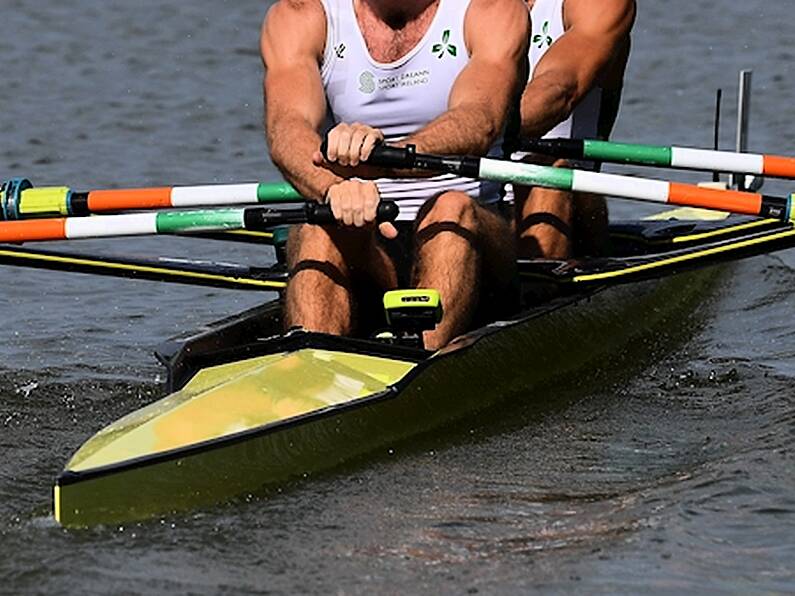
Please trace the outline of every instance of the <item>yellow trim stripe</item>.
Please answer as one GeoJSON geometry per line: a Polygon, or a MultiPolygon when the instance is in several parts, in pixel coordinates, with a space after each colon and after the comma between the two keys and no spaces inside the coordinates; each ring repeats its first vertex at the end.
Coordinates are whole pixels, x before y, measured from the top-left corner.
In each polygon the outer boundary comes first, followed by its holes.
{"type": "Polygon", "coordinates": [[[604,280],[642,271],[647,271],[673,264],[691,261],[698,258],[729,252],[737,249],[766,243],[771,241],[795,236],[795,230],[790,230],[743,241],[727,245],[669,258],[661,261],[639,265],[616,271],[582,275],[573,278],[571,282],[587,282],[604,280]]]}
{"type": "Polygon", "coordinates": [[[675,237],[671,242],[675,244],[678,243],[702,240],[732,233],[769,225],[780,221],[773,219],[765,219],[744,223],[746,224],[739,224],[729,227],[702,233],[675,237]]]}
{"type": "Polygon", "coordinates": [[[6,256],[34,261],[45,261],[57,263],[94,266],[109,269],[115,269],[129,271],[139,271],[189,279],[200,279],[216,281],[230,281],[238,285],[249,286],[267,289],[278,290],[286,288],[286,282],[244,279],[214,274],[180,271],[150,266],[142,266],[119,263],[111,263],[103,261],[78,258],[71,258],[48,255],[32,255],[4,250],[0,250],[0,256],[6,256]]]}
{"type": "Polygon", "coordinates": [[[61,523],[61,504],[60,485],[56,484],[53,490],[54,504],[53,511],[55,519],[58,523],[61,523]]]}
{"type": "MultiPolygon", "coordinates": [[[[690,242],[713,238],[768,225],[772,223],[780,223],[780,220],[772,219],[762,219],[735,225],[706,232],[694,234],[679,236],[670,239],[652,240],[644,242],[649,245],[660,245],[690,242]]],[[[613,237],[628,239],[637,241],[638,237],[631,234],[614,234],[613,237]]]]}
{"type": "Polygon", "coordinates": [[[260,232],[248,230],[231,230],[223,232],[224,235],[235,235],[248,236],[260,238],[265,239],[273,239],[274,235],[272,232],[260,232]]]}

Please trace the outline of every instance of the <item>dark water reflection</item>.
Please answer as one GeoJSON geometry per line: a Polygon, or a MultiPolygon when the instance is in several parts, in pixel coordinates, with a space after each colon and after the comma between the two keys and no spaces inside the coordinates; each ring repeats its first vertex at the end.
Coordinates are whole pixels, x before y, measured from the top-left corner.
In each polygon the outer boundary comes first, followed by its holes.
{"type": "MultiPolygon", "coordinates": [[[[71,533],[59,530],[48,516],[52,480],[72,451],[99,426],[154,399],[162,379],[149,350],[162,338],[258,302],[255,295],[2,268],[0,328],[0,553],[0,592],[341,592],[519,593],[533,589],[554,592],[792,592],[795,588],[795,482],[793,478],[795,324],[791,323],[794,257],[788,253],[751,260],[728,270],[714,298],[690,316],[668,340],[610,363],[539,399],[549,407],[519,406],[484,418],[280,492],[193,515],[148,524],[71,533]]],[[[267,2],[68,2],[5,0],[0,11],[3,29],[26,34],[0,37],[0,165],[5,175],[27,175],[40,185],[68,183],[76,188],[275,179],[262,142],[258,26],[267,2]]],[[[790,7],[786,2],[671,2],[641,3],[634,50],[617,139],[709,145],[714,89],[725,88],[729,120],[737,70],[755,68],[752,149],[795,154],[790,7]]],[[[253,262],[271,259],[269,252],[171,239],[82,242],[84,250],[180,255],[253,262]]],[[[613,214],[630,217],[647,209],[616,203],[613,214]]],[[[788,185],[774,182],[767,192],[783,194],[788,185]]],[[[733,135],[727,126],[722,137],[728,147],[733,135]]]]}

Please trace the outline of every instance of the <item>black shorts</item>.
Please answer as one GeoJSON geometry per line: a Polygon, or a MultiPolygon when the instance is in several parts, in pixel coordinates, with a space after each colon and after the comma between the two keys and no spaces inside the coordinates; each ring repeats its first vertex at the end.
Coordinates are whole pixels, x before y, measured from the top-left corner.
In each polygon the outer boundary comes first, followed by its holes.
{"type": "MultiPolygon", "coordinates": [[[[415,258],[415,247],[414,243],[417,223],[416,221],[398,221],[394,224],[398,231],[398,236],[394,239],[379,237],[379,241],[395,265],[398,278],[399,288],[410,288],[412,283],[412,271],[415,258]]],[[[505,221],[510,222],[512,217],[512,206],[504,201],[480,205],[501,216],[505,221]]]]}

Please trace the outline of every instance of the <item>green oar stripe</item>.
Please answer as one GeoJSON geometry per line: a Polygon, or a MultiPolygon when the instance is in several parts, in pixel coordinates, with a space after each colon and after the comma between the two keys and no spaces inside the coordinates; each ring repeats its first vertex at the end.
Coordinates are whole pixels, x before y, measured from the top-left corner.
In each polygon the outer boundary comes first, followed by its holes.
{"type": "Polygon", "coordinates": [[[240,209],[222,209],[220,210],[204,210],[181,212],[168,212],[158,213],[156,219],[156,228],[158,233],[165,234],[189,231],[200,231],[204,228],[218,232],[220,228],[239,229],[244,228],[244,211],[240,209]]]}
{"type": "Polygon", "coordinates": [[[672,148],[651,145],[616,143],[594,140],[584,140],[583,153],[584,158],[602,161],[636,163],[645,165],[658,166],[671,166],[672,148]]]}
{"type": "Polygon", "coordinates": [[[286,182],[273,182],[269,183],[259,183],[257,190],[257,198],[258,202],[263,203],[298,200],[303,199],[296,189],[286,182]]]}
{"type": "Polygon", "coordinates": [[[563,190],[571,190],[573,183],[573,170],[562,168],[543,166],[493,159],[481,159],[480,164],[479,176],[484,179],[501,182],[510,182],[521,185],[530,186],[541,186],[563,190]]]}

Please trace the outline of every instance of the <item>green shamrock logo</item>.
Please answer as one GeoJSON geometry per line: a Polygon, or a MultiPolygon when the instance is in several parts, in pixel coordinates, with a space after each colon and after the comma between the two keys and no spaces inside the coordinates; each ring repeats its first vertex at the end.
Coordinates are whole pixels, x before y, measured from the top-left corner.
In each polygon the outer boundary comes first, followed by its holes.
{"type": "Polygon", "coordinates": [[[552,38],[549,34],[549,21],[544,21],[542,28],[542,34],[535,34],[532,39],[532,44],[538,44],[537,46],[540,50],[545,42],[547,46],[551,46],[553,42],[552,38]]]}
{"type": "Polygon", "coordinates": [[[450,29],[444,30],[441,43],[437,43],[432,46],[432,54],[438,54],[438,59],[442,59],[446,53],[454,57],[457,56],[457,48],[455,44],[449,43],[450,33],[450,29]]]}

